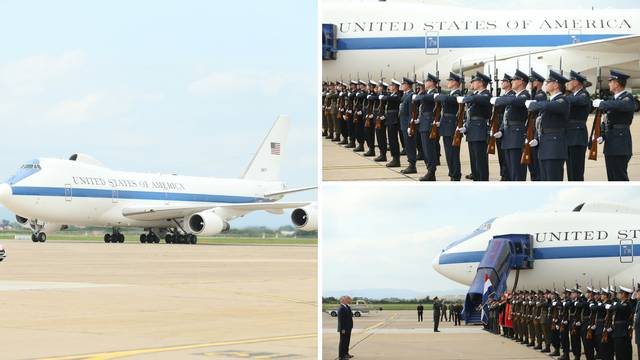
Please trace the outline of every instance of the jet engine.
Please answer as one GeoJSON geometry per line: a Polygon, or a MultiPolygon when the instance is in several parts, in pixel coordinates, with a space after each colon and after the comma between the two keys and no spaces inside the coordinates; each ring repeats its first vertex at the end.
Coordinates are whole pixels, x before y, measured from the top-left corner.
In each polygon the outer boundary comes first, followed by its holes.
{"type": "Polygon", "coordinates": [[[16,215],[16,221],[23,227],[29,229],[35,233],[38,232],[42,232],[48,234],[54,232],[65,230],[69,227],[67,225],[63,225],[52,223],[42,223],[36,220],[32,220],[18,215],[16,215]]]}
{"type": "Polygon", "coordinates": [[[291,219],[294,225],[299,229],[305,231],[313,231],[317,230],[317,210],[315,204],[313,204],[301,208],[297,208],[292,211],[291,215],[291,219]]]}
{"type": "Polygon", "coordinates": [[[185,226],[190,233],[207,236],[216,235],[220,233],[228,231],[230,228],[229,224],[219,216],[213,212],[200,212],[186,217],[184,221],[185,226]]]}

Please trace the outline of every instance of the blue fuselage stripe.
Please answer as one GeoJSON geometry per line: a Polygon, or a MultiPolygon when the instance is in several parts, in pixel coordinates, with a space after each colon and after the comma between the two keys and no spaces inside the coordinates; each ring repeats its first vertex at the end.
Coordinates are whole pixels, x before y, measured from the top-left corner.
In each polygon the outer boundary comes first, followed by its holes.
{"type": "Polygon", "coordinates": [[[13,195],[20,196],[68,197],[69,195],[73,198],[114,198],[114,191],[117,191],[117,199],[149,200],[174,201],[196,202],[219,203],[249,203],[263,202],[268,201],[263,198],[243,196],[205,194],[165,192],[137,191],[123,190],[88,189],[76,188],[71,189],[70,195],[65,188],[57,187],[31,187],[19,186],[17,187],[12,187],[13,195]]]}
{"type": "MultiPolygon", "coordinates": [[[[592,258],[615,257],[620,257],[621,249],[621,245],[601,245],[597,246],[576,246],[566,247],[538,248],[534,249],[534,260],[571,259],[592,258]]],[[[439,261],[439,265],[470,263],[480,262],[486,251],[470,251],[466,252],[440,254],[439,261]]],[[[633,254],[640,254],[640,244],[633,244],[633,254]]]]}
{"type": "MultiPolygon", "coordinates": [[[[439,36],[439,48],[472,48],[515,47],[534,47],[557,46],[566,45],[575,43],[576,39],[582,42],[612,38],[629,35],[630,34],[591,34],[571,35],[558,34],[554,35],[487,35],[479,36],[475,35],[467,36],[439,36]]],[[[417,37],[378,37],[356,38],[340,38],[337,42],[337,46],[338,50],[373,50],[396,49],[425,49],[425,36],[419,36],[417,37]]]]}

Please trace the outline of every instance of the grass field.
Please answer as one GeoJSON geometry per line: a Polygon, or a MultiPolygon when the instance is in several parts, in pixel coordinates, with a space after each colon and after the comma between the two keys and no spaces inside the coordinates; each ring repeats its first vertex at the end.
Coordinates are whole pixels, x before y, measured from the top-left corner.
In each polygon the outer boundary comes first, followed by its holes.
{"type": "MultiPolygon", "coordinates": [[[[403,303],[385,304],[369,303],[369,309],[373,311],[373,310],[378,309],[382,307],[382,309],[387,311],[400,310],[416,310],[418,304],[403,303]]],[[[323,311],[328,311],[328,310],[337,308],[339,304],[327,304],[323,303],[323,311]]],[[[432,310],[432,304],[423,304],[425,310],[432,310]]]]}
{"type": "MultiPolygon", "coordinates": [[[[198,237],[198,244],[207,244],[226,245],[233,244],[288,245],[317,245],[317,238],[290,238],[286,237],[276,238],[265,238],[257,237],[253,238],[245,237],[198,237]]],[[[48,235],[47,241],[74,241],[72,240],[103,242],[103,236],[99,236],[79,234],[54,234],[48,235]]],[[[139,243],[139,234],[135,233],[125,233],[125,242],[130,243],[132,242],[139,243]]],[[[16,233],[0,233],[0,240],[15,239],[16,233]]],[[[30,233],[19,233],[20,236],[26,236],[30,237],[30,233]]],[[[164,239],[160,242],[164,243],[164,239]]]]}

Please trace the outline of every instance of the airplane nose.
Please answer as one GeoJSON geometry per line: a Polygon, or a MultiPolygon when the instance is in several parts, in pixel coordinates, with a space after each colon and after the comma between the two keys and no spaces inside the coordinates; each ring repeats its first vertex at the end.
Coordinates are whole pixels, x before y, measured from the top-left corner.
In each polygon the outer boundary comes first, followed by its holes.
{"type": "Polygon", "coordinates": [[[439,264],[440,257],[439,255],[435,257],[434,258],[432,261],[432,265],[433,269],[437,271],[438,273],[442,274],[441,269],[440,262],[439,264]]]}
{"type": "Polygon", "coordinates": [[[5,183],[1,183],[3,184],[0,184],[0,202],[5,203],[11,198],[12,194],[12,190],[11,186],[5,183]]]}

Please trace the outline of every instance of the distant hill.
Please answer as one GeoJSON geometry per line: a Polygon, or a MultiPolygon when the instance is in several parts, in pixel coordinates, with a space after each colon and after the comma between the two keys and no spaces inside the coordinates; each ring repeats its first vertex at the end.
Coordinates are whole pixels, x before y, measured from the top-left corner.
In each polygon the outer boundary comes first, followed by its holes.
{"type": "Polygon", "coordinates": [[[387,298],[410,299],[423,298],[427,296],[433,297],[434,296],[441,296],[450,295],[448,296],[462,295],[466,295],[466,289],[462,288],[458,289],[441,290],[433,291],[421,291],[409,289],[403,289],[381,288],[377,289],[371,288],[369,289],[337,290],[329,290],[323,291],[323,297],[338,297],[344,295],[349,295],[352,297],[365,297],[371,299],[383,299],[387,298]]]}

